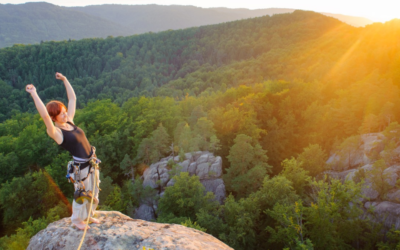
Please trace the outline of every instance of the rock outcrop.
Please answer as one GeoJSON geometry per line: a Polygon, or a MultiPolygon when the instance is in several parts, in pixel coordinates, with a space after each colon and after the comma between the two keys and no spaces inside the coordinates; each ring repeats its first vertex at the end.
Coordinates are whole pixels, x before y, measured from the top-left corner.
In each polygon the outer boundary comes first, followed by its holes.
{"type": "MultiPolygon", "coordinates": [[[[101,224],[90,224],[91,228],[88,230],[81,249],[90,250],[94,250],[147,249],[155,249],[159,250],[164,249],[177,249],[189,249],[193,250],[197,249],[202,250],[211,249],[215,250],[232,249],[228,246],[214,237],[210,235],[200,231],[180,225],[156,223],[133,219],[118,212],[114,212],[96,211],[96,217],[100,220],[101,224]]],[[[69,217],[49,224],[47,228],[41,231],[32,238],[27,249],[32,250],[44,249],[53,250],[69,250],[78,248],[83,232],[72,225],[69,217]]]]}
{"type": "MultiPolygon", "coordinates": [[[[185,154],[185,159],[179,159],[179,156],[172,157],[172,156],[161,159],[159,162],[152,164],[143,172],[143,187],[149,186],[160,191],[159,195],[161,198],[166,187],[174,185],[174,181],[170,172],[171,170],[167,163],[171,161],[179,165],[180,171],[187,172],[191,175],[195,175],[199,177],[200,181],[205,188],[206,192],[213,192],[217,201],[222,204],[226,196],[225,186],[221,177],[222,175],[222,159],[218,156],[214,156],[214,154],[207,151],[197,151],[199,152],[185,154]]],[[[151,220],[155,219],[156,203],[154,202],[142,203],[136,211],[135,210],[134,218],[146,220],[151,220]]]]}
{"type": "Polygon", "coordinates": [[[329,158],[326,163],[330,166],[332,170],[345,170],[362,166],[369,164],[373,162],[373,158],[381,152],[384,148],[383,141],[385,137],[382,133],[371,133],[361,135],[360,140],[360,145],[352,150],[351,150],[350,154],[345,154],[338,152],[333,153],[329,158]]]}
{"type": "MultiPolygon", "coordinates": [[[[366,173],[372,170],[376,158],[383,155],[384,145],[384,135],[380,133],[372,133],[370,134],[365,134],[361,136],[361,145],[353,151],[353,156],[350,161],[350,168],[348,168],[348,157],[341,158],[339,157],[340,153],[333,153],[327,161],[327,165],[331,167],[331,170],[324,172],[332,178],[336,178],[342,181],[349,180],[353,180],[359,171],[366,173]],[[337,170],[342,168],[342,172],[337,170]]],[[[396,188],[396,183],[400,177],[400,164],[395,164],[385,169],[382,176],[387,176],[386,182],[388,183],[391,188],[384,198],[384,200],[379,200],[379,192],[373,188],[371,180],[367,177],[365,180],[362,190],[364,206],[365,210],[372,208],[373,214],[368,214],[371,220],[383,223],[388,230],[393,225],[398,229],[400,226],[400,219],[397,218],[400,214],[400,189],[396,188]]],[[[400,147],[394,149],[393,154],[397,154],[400,158],[400,147]]]]}

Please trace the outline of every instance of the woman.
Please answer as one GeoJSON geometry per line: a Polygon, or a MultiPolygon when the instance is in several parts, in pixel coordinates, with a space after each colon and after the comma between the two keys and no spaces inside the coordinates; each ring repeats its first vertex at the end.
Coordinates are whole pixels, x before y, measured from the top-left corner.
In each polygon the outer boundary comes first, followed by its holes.
{"type": "MultiPolygon", "coordinates": [[[[73,89],[67,78],[60,73],[56,73],[55,76],[57,80],[62,80],[66,88],[68,99],[68,110],[62,102],[56,101],[51,101],[45,106],[36,92],[36,88],[31,84],[26,86],[26,91],[31,94],[36,107],[46,126],[48,135],[59,145],[71,153],[74,160],[74,165],[79,166],[81,180],[85,179],[83,182],[87,191],[93,191],[93,182],[99,183],[98,175],[98,171],[96,168],[97,173],[89,173],[89,169],[92,169],[89,162],[94,155],[93,150],[84,133],[80,128],[74,125],[73,120],[75,114],[76,102],[76,97],[73,89]]],[[[85,230],[86,224],[83,220],[87,219],[90,203],[86,199],[82,204],[78,204],[74,199],[73,203],[71,220],[78,229],[85,230]]],[[[93,214],[98,204],[98,195],[99,191],[98,184],[94,191],[95,201],[92,208],[93,214]]],[[[90,217],[90,221],[94,223],[99,223],[99,221],[90,217]]],[[[76,184],[74,189],[77,189],[76,184]]]]}

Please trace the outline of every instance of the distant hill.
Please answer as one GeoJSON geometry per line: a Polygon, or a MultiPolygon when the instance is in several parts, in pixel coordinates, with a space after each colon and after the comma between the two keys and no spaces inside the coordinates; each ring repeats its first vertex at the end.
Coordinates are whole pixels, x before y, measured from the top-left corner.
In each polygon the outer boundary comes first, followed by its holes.
{"type": "Polygon", "coordinates": [[[100,37],[106,37],[109,35],[125,35],[129,34],[129,30],[109,20],[103,19],[99,17],[86,14],[75,10],[46,3],[25,3],[27,4],[13,5],[9,4],[3,5],[0,4],[0,47],[4,47],[11,46],[16,43],[27,44],[39,43],[41,41],[75,39],[91,38],[100,37]]]}
{"type": "MultiPolygon", "coordinates": [[[[287,13],[292,13],[296,9],[274,8],[251,10],[242,8],[238,9],[220,8],[203,8],[192,6],[186,6],[172,5],[168,6],[158,5],[97,5],[81,7],[73,7],[72,9],[81,11],[85,13],[103,18],[114,22],[126,27],[130,28],[133,33],[142,33],[150,31],[156,32],[171,29],[179,29],[219,23],[268,15],[287,13]]],[[[373,23],[371,20],[360,17],[347,16],[338,14],[322,13],[322,14],[336,18],[341,21],[357,27],[373,23]]]]}
{"type": "MultiPolygon", "coordinates": [[[[287,13],[292,13],[295,9],[275,9],[277,8],[255,10],[243,9],[213,8],[202,8],[191,6],[183,6],[173,5],[169,6],[155,5],[98,5],[82,7],[62,7],[47,3],[30,3],[15,5],[10,4],[0,5],[0,47],[7,47],[17,43],[26,44],[33,44],[41,41],[77,39],[113,36],[124,36],[149,32],[156,32],[171,29],[180,29],[220,23],[268,15],[287,13]]],[[[323,13],[326,15],[334,17],[353,26],[364,26],[373,22],[365,18],[323,13]]]]}

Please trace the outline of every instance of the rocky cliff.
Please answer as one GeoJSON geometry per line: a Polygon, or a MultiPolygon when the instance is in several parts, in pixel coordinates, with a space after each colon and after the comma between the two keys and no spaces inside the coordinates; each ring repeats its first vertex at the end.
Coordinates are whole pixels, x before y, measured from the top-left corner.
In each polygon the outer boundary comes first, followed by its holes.
{"type": "MultiPolygon", "coordinates": [[[[381,158],[384,154],[384,144],[385,136],[381,133],[363,134],[360,138],[359,146],[347,154],[343,154],[336,152],[332,154],[326,163],[331,170],[324,172],[331,177],[341,179],[342,181],[349,180],[354,180],[357,174],[361,172],[367,173],[371,170],[376,159],[381,158]]],[[[389,186],[390,190],[382,197],[379,196],[379,192],[373,189],[371,180],[367,177],[362,190],[364,196],[363,200],[365,209],[373,208],[373,215],[371,219],[376,221],[383,222],[386,228],[390,228],[393,224],[396,228],[400,228],[400,190],[395,183],[400,177],[400,165],[397,160],[392,162],[383,172],[382,176],[386,176],[385,180],[389,186]]],[[[396,159],[400,157],[400,147],[396,147],[392,152],[392,157],[396,159]]]]}
{"type": "MultiPolygon", "coordinates": [[[[226,196],[225,186],[221,177],[222,175],[222,159],[218,156],[214,156],[214,154],[207,151],[197,151],[199,152],[185,154],[185,159],[179,159],[179,156],[173,157],[167,157],[162,159],[158,162],[150,165],[150,167],[145,170],[142,177],[143,179],[143,186],[149,186],[160,191],[159,196],[162,197],[165,188],[174,184],[171,173],[171,169],[169,165],[172,162],[178,164],[179,168],[179,171],[185,172],[189,172],[189,174],[198,176],[206,191],[209,192],[213,192],[217,200],[222,204],[222,203],[226,196]]],[[[155,215],[157,207],[157,203],[150,201],[142,203],[136,211],[134,217],[138,219],[148,220],[149,221],[155,219],[155,215]]]]}
{"type": "MultiPolygon", "coordinates": [[[[168,250],[189,249],[211,249],[215,250],[232,249],[228,246],[214,237],[203,232],[180,225],[172,224],[153,223],[141,220],[133,219],[118,212],[112,211],[113,212],[96,211],[96,217],[100,220],[101,224],[91,224],[91,228],[88,230],[81,249],[90,250],[95,250],[146,249],[168,250]]],[[[70,218],[65,218],[56,222],[49,224],[47,228],[41,231],[32,238],[27,249],[32,250],[44,249],[51,250],[69,250],[78,248],[83,232],[72,225],[70,218]]]]}

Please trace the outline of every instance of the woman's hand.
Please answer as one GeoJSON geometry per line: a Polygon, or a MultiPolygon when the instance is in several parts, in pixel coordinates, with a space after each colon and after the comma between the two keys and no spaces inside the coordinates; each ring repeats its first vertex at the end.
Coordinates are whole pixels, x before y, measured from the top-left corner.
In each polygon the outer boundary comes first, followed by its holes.
{"type": "Polygon", "coordinates": [[[33,84],[30,84],[26,85],[26,91],[31,94],[36,93],[36,89],[34,85],[33,84]]]}
{"type": "Polygon", "coordinates": [[[56,78],[56,79],[64,81],[66,78],[65,76],[60,73],[56,72],[55,76],[56,78]]]}

